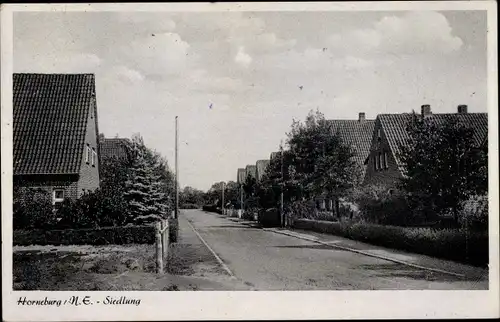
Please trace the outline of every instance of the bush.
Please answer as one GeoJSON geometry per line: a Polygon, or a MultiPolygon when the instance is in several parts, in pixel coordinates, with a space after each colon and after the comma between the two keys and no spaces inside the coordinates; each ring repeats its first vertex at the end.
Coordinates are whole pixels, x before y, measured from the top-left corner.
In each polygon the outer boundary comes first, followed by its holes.
{"type": "Polygon", "coordinates": [[[41,189],[36,190],[29,188],[22,188],[16,187],[13,192],[13,229],[44,229],[52,227],[57,223],[57,218],[53,209],[53,207],[50,193],[41,189]]]}
{"type": "Polygon", "coordinates": [[[169,228],[169,243],[176,243],[178,240],[178,236],[179,228],[178,219],[175,218],[171,216],[171,217],[168,218],[169,228]]]}
{"type": "Polygon", "coordinates": [[[481,266],[487,265],[489,260],[488,241],[488,235],[487,231],[482,232],[476,231],[468,231],[464,229],[449,229],[415,228],[392,226],[386,226],[367,223],[349,223],[318,221],[302,219],[294,221],[294,228],[303,229],[332,234],[356,240],[373,244],[427,255],[471,264],[481,266]]]}
{"type": "Polygon", "coordinates": [[[186,203],[179,206],[180,209],[198,209],[200,208],[199,205],[195,204],[186,203]]]}
{"type": "Polygon", "coordinates": [[[264,227],[277,227],[281,226],[281,218],[278,209],[274,208],[270,208],[265,210],[261,210],[258,215],[258,222],[264,227]]]}
{"type": "Polygon", "coordinates": [[[40,229],[32,230],[15,230],[13,236],[13,244],[22,246],[35,245],[105,245],[114,244],[118,245],[127,244],[155,244],[155,230],[154,226],[127,226],[125,227],[111,227],[92,229],[76,229],[54,230],[44,230],[40,229]]]}
{"type": "Polygon", "coordinates": [[[477,230],[482,230],[486,231],[488,228],[488,198],[485,194],[480,196],[472,196],[461,204],[461,209],[458,214],[459,220],[460,225],[465,228],[466,227],[470,229],[477,230]]]}
{"type": "Polygon", "coordinates": [[[93,228],[100,227],[121,226],[128,223],[128,208],[127,203],[120,194],[114,193],[111,191],[104,191],[97,189],[96,191],[84,195],[75,201],[68,199],[64,201],[61,207],[57,212],[57,216],[61,219],[56,228],[93,228]]]}
{"type": "Polygon", "coordinates": [[[415,217],[408,205],[406,198],[400,190],[393,190],[392,192],[386,187],[382,185],[369,185],[353,192],[350,197],[359,208],[361,218],[368,222],[389,225],[398,225],[403,226],[418,223],[423,221],[423,218],[415,217]]]}

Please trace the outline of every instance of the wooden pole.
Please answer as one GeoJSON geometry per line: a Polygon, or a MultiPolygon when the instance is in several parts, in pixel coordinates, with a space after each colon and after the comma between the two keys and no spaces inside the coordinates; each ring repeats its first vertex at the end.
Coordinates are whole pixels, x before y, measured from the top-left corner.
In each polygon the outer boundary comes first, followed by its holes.
{"type": "Polygon", "coordinates": [[[222,210],[222,215],[225,215],[224,198],[224,189],[225,185],[223,181],[222,183],[222,208],[221,206],[222,210]]]}
{"type": "Polygon", "coordinates": [[[162,237],[162,255],[165,256],[165,255],[168,251],[168,228],[168,221],[164,219],[161,221],[162,237]]]}
{"type": "Polygon", "coordinates": [[[162,243],[161,232],[160,234],[161,228],[161,224],[160,222],[156,222],[155,226],[156,240],[156,270],[158,274],[163,274],[163,258],[162,243]]]}
{"type": "Polygon", "coordinates": [[[178,184],[179,180],[178,169],[178,116],[175,116],[175,219],[179,218],[178,217],[179,209],[179,189],[178,184]]]}
{"type": "Polygon", "coordinates": [[[283,206],[284,200],[284,194],[283,189],[284,191],[284,174],[283,155],[283,151],[282,140],[280,143],[281,168],[281,185],[280,204],[280,211],[281,225],[283,226],[285,225],[284,218],[284,204],[283,206]]]}

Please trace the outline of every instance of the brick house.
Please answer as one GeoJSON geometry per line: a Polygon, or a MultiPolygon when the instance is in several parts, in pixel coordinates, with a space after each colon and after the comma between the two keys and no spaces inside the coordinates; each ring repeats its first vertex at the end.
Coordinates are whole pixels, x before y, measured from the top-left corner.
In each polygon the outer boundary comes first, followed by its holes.
{"type": "Polygon", "coordinates": [[[269,166],[270,160],[258,160],[256,163],[256,178],[257,182],[261,181],[266,171],[268,166],[269,166]]]}
{"type": "Polygon", "coordinates": [[[56,206],[66,198],[75,199],[99,187],[99,151],[97,110],[95,90],[95,79],[93,74],[33,74],[24,73],[13,75],[13,180],[15,186],[41,189],[51,194],[53,203],[56,206]]]}
{"type": "MultiPolygon", "coordinates": [[[[370,152],[365,161],[367,168],[363,184],[380,184],[392,189],[403,176],[404,168],[399,159],[400,147],[405,142],[408,137],[406,127],[413,115],[409,113],[401,114],[382,114],[377,116],[371,144],[370,152]]],[[[433,114],[429,105],[422,105],[420,117],[429,118],[438,123],[442,122],[446,119],[451,117],[455,118],[461,123],[474,129],[474,139],[478,147],[479,147],[487,141],[488,129],[488,120],[487,113],[467,113],[467,105],[459,105],[456,113],[433,114]]]]}

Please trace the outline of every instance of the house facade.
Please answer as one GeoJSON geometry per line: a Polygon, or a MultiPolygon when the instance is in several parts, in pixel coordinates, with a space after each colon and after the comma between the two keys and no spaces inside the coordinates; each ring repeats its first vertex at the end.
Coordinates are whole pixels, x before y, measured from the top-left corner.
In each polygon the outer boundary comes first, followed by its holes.
{"type": "Polygon", "coordinates": [[[23,74],[13,74],[13,180],[15,186],[31,188],[45,191],[50,194],[54,205],[59,205],[65,198],[76,199],[88,192],[93,191],[99,187],[99,159],[100,149],[98,137],[98,124],[95,88],[95,79],[93,74],[23,74]]]}
{"type": "MultiPolygon", "coordinates": [[[[405,144],[408,138],[408,134],[406,130],[407,125],[411,120],[413,116],[409,113],[401,114],[384,114],[378,115],[375,121],[375,125],[369,154],[365,161],[366,171],[363,184],[368,185],[373,184],[386,186],[390,189],[395,188],[398,182],[404,176],[404,167],[399,159],[400,147],[405,144]]],[[[461,123],[474,129],[474,140],[479,148],[487,140],[488,132],[488,120],[487,113],[468,113],[466,105],[459,105],[456,113],[433,114],[429,105],[422,105],[419,117],[430,119],[438,124],[443,122],[448,118],[455,118],[461,123]]]]}

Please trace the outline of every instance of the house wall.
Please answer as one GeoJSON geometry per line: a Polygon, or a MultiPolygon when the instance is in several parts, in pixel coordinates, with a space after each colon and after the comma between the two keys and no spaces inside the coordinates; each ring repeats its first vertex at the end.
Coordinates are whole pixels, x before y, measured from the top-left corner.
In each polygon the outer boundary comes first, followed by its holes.
{"type": "Polygon", "coordinates": [[[87,144],[96,151],[99,156],[98,135],[96,125],[96,118],[95,99],[89,109],[86,132],[84,145],[81,148],[83,149],[80,172],[78,183],[78,197],[87,192],[96,190],[99,186],[99,163],[100,158],[96,157],[95,165],[92,165],[91,158],[87,164],[85,157],[87,144]]]}
{"type": "Polygon", "coordinates": [[[49,193],[52,199],[52,192],[54,188],[63,188],[64,192],[65,198],[69,198],[75,200],[78,196],[77,190],[78,184],[78,175],[55,175],[15,175],[13,179],[14,185],[21,187],[41,188],[49,193]]]}
{"type": "Polygon", "coordinates": [[[377,184],[385,185],[389,187],[395,187],[398,181],[402,176],[399,170],[382,127],[379,120],[377,118],[375,125],[374,132],[371,145],[371,149],[366,167],[365,177],[363,183],[364,185],[377,184]],[[375,159],[381,152],[383,156],[384,151],[387,152],[387,168],[376,170],[374,165],[375,159]],[[381,136],[379,141],[378,134],[379,128],[381,136]]]}

